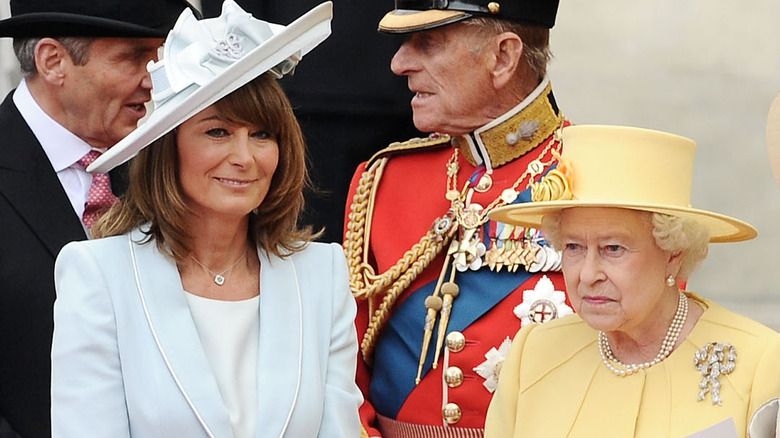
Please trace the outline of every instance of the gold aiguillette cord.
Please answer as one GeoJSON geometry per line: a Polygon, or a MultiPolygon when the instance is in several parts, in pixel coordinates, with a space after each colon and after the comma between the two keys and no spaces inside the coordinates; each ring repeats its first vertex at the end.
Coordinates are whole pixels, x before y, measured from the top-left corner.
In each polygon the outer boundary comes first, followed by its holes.
{"type": "Polygon", "coordinates": [[[432,294],[426,298],[425,303],[427,311],[425,322],[423,339],[415,384],[420,384],[422,371],[427,355],[427,351],[429,347],[432,336],[434,326],[438,312],[442,307],[443,301],[439,294],[442,288],[442,284],[447,271],[449,267],[451,256],[445,256],[443,265],[436,285],[432,294]]]}
{"type": "Polygon", "coordinates": [[[441,288],[442,300],[441,311],[438,330],[437,333],[437,340],[432,368],[436,369],[445,336],[454,299],[459,295],[459,287],[454,281],[456,269],[452,269],[449,282],[443,284],[441,288]]]}
{"type": "MultiPolygon", "coordinates": [[[[443,282],[450,265],[450,262],[452,258],[449,254],[445,254],[443,265],[436,285],[433,292],[425,301],[425,305],[427,310],[425,322],[423,339],[417,374],[415,381],[417,385],[421,380],[422,371],[426,358],[438,312],[442,309],[445,303],[447,303],[446,315],[448,322],[452,300],[457,293],[453,297],[451,286],[443,289],[443,282]],[[444,300],[439,296],[440,292],[445,293],[444,300]]],[[[453,202],[462,198],[465,194],[469,187],[468,180],[459,194],[456,190],[450,189],[447,194],[447,199],[453,202]]],[[[443,337],[442,326],[446,331],[447,321],[442,325],[440,321],[439,328],[440,332],[437,341],[438,345],[436,355],[436,360],[438,360],[438,349],[440,348],[443,337]]],[[[454,267],[449,281],[445,286],[451,284],[458,288],[453,282],[455,270],[454,267]]],[[[458,171],[456,166],[455,170],[447,171],[454,179],[454,174],[458,171]]],[[[452,157],[457,160],[457,148],[452,157]]],[[[437,367],[436,361],[433,362],[433,369],[437,367]]],[[[453,182],[453,186],[457,183],[453,182]]]]}

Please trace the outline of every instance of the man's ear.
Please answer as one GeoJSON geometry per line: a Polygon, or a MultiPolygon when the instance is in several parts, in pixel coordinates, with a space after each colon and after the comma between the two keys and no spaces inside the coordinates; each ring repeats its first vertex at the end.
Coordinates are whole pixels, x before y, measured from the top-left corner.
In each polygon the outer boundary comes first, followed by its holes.
{"type": "Polygon", "coordinates": [[[66,75],[67,64],[72,64],[72,61],[64,46],[58,41],[52,38],[42,38],[36,45],[34,50],[36,67],[39,77],[48,83],[58,86],[62,84],[66,75]]]}
{"type": "Polygon", "coordinates": [[[512,32],[504,32],[495,36],[493,42],[495,49],[495,64],[491,72],[495,89],[500,89],[504,87],[511,81],[520,65],[523,48],[523,43],[519,36],[512,32]]]}

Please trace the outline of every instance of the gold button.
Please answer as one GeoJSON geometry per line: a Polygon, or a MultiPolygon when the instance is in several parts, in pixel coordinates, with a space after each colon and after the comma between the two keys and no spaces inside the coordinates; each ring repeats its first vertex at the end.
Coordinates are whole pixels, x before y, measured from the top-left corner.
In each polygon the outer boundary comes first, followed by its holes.
{"type": "Polygon", "coordinates": [[[496,14],[500,12],[500,6],[498,2],[489,2],[487,6],[490,13],[492,14],[496,14]]]}
{"type": "Polygon", "coordinates": [[[465,337],[461,332],[457,331],[451,331],[446,337],[446,343],[448,348],[451,352],[456,353],[462,350],[465,346],[466,341],[465,337]]]}
{"type": "Polygon", "coordinates": [[[453,403],[447,403],[443,409],[443,416],[445,420],[446,420],[448,424],[454,424],[458,422],[462,417],[462,413],[460,408],[457,404],[453,403]]]}
{"type": "Polygon", "coordinates": [[[445,373],[445,380],[448,386],[452,388],[455,388],[459,386],[463,383],[464,377],[462,370],[458,367],[452,366],[447,369],[445,373]]]}

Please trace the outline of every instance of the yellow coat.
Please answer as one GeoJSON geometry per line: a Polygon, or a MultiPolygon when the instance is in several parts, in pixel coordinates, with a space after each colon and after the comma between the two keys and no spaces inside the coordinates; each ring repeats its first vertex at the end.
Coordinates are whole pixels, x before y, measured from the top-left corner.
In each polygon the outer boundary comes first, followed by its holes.
{"type": "Polygon", "coordinates": [[[708,300],[701,300],[708,307],[686,339],[664,362],[627,377],[617,377],[602,363],[597,344],[597,332],[575,315],[549,322],[543,325],[529,325],[519,331],[502,368],[498,388],[488,411],[485,434],[486,438],[533,437],[557,438],[562,437],[683,437],[733,417],[740,438],[745,437],[748,423],[752,414],[761,404],[780,395],[780,335],[766,326],[730,311],[708,300]],[[697,400],[702,375],[695,367],[694,353],[712,341],[731,344],[737,350],[736,366],[732,373],[720,376],[722,405],[713,404],[710,393],[701,401],[697,400]]]}

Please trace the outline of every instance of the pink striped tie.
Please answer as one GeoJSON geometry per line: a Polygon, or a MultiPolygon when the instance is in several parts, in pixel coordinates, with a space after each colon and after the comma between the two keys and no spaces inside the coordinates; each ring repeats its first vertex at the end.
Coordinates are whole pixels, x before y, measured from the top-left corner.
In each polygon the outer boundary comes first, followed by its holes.
{"type": "MultiPolygon", "coordinates": [[[[85,209],[82,217],[82,221],[89,230],[102,213],[103,213],[119,200],[112,192],[108,175],[104,173],[92,173],[93,178],[85,205],[85,209]]],[[[102,154],[96,150],[92,150],[79,160],[78,164],[86,168],[102,154]]]]}

